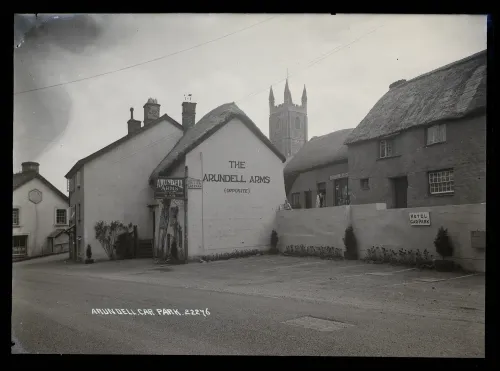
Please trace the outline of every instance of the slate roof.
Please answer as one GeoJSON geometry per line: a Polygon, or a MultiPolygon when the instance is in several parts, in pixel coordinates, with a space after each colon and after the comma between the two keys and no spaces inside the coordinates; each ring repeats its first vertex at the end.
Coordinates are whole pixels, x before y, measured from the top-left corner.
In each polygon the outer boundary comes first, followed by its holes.
{"type": "Polygon", "coordinates": [[[304,172],[316,168],[339,162],[347,161],[347,146],[343,143],[353,129],[343,129],[318,137],[314,137],[303,145],[303,146],[288,163],[285,167],[284,172],[286,174],[304,172]]]}
{"type": "Polygon", "coordinates": [[[205,115],[199,120],[197,124],[188,129],[183,136],[174,147],[153,171],[150,177],[150,181],[161,175],[165,174],[173,167],[183,160],[184,156],[193,149],[220,129],[234,118],[241,120],[254,134],[284,162],[287,161],[285,157],[269,140],[243,111],[233,102],[221,105],[205,115]]]}
{"type": "Polygon", "coordinates": [[[69,198],[57,188],[41,175],[35,171],[29,171],[23,172],[13,174],[13,191],[17,189],[35,178],[39,180],[51,189],[65,201],[69,204],[69,198]]]}
{"type": "Polygon", "coordinates": [[[84,158],[79,160],[70,170],[65,176],[66,178],[70,178],[86,163],[113,149],[119,145],[155,126],[161,122],[165,120],[170,123],[177,127],[184,132],[183,126],[166,114],[165,114],[160,117],[147,125],[143,126],[138,130],[121,138],[105,147],[84,158]]]}
{"type": "Polygon", "coordinates": [[[485,110],[486,106],[487,52],[485,50],[407,81],[401,80],[391,85],[392,87],[375,105],[361,122],[351,133],[346,140],[345,144],[351,144],[361,141],[373,139],[396,133],[416,126],[423,125],[438,121],[462,118],[467,115],[485,110]]]}

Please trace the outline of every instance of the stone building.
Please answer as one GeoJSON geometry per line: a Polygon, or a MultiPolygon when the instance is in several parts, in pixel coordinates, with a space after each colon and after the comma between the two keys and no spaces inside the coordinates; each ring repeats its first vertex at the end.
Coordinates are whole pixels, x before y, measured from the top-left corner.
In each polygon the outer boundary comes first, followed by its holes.
{"type": "Polygon", "coordinates": [[[308,140],[307,94],[305,86],[304,87],[301,100],[301,105],[294,104],[292,98],[287,78],[284,93],[284,103],[276,105],[272,87],[270,88],[269,101],[270,112],[269,121],[269,138],[271,142],[285,157],[290,158],[296,154],[308,140]]]}
{"type": "Polygon", "coordinates": [[[357,127],[350,133],[345,142],[348,148],[350,204],[386,203],[388,208],[399,208],[456,204],[470,204],[486,202],[486,68],[487,52],[483,51],[407,81],[402,79],[390,85],[389,90],[375,105],[357,127]]]}

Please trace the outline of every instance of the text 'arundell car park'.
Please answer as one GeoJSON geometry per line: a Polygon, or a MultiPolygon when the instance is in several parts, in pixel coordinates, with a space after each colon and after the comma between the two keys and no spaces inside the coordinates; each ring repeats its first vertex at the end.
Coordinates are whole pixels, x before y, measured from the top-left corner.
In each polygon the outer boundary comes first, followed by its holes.
{"type": "Polygon", "coordinates": [[[82,15],[54,18],[44,23],[49,31],[23,38],[15,52],[14,166],[20,170],[13,174],[13,226],[12,353],[365,356],[485,358],[486,184],[486,87],[488,55],[483,16],[285,15],[267,16],[237,15],[143,15],[82,15]],[[139,56],[153,56],[155,65],[146,63],[138,75],[136,66],[105,74],[94,82],[92,75],[68,86],[64,83],[33,90],[28,74],[41,86],[45,76],[75,76],[95,62],[95,71],[117,68],[102,65],[103,61],[127,59],[132,66],[139,56]],[[99,62],[83,47],[77,59],[64,48],[45,49],[54,24],[65,30],[58,37],[62,40],[76,30],[98,37],[92,43],[99,62]],[[204,46],[209,55],[194,47],[158,60],[158,34],[165,38],[161,50],[198,43],[219,33],[228,35],[204,46]],[[35,136],[57,137],[61,144],[37,150],[35,136]],[[72,102],[64,131],[55,133],[66,99],[72,102]],[[124,45],[103,46],[113,34],[130,37],[124,45]],[[83,31],[102,23],[104,34],[83,31]],[[309,58],[298,57],[296,50],[314,52],[309,58]],[[56,67],[44,60],[50,54],[52,61],[66,61],[56,67]]]}

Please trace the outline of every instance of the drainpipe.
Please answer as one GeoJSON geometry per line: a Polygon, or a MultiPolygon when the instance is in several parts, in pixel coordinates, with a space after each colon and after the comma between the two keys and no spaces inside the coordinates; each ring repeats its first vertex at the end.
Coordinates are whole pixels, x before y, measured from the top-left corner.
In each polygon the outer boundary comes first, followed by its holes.
{"type": "Polygon", "coordinates": [[[201,206],[201,218],[202,238],[202,246],[203,252],[205,251],[204,246],[204,201],[204,197],[203,178],[204,174],[203,167],[203,153],[201,152],[200,151],[201,171],[201,178],[202,184],[201,195],[202,199],[201,206]]]}

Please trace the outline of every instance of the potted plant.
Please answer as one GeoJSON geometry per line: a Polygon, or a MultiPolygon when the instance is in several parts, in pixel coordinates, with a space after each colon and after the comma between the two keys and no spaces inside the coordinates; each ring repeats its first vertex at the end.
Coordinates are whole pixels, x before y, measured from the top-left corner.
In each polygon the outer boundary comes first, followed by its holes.
{"type": "Polygon", "coordinates": [[[344,258],[348,260],[357,260],[358,258],[357,243],[352,226],[348,226],[345,231],[345,235],[343,239],[344,244],[346,249],[344,253],[344,258]]]}
{"type": "Polygon", "coordinates": [[[95,261],[90,257],[92,257],[92,253],[90,244],[87,245],[86,253],[87,259],[85,260],[85,264],[91,264],[95,261]]]}
{"type": "Polygon", "coordinates": [[[273,254],[277,254],[278,252],[277,246],[278,244],[278,240],[279,240],[277,232],[274,230],[272,230],[271,237],[271,246],[270,253],[273,254]]]}
{"type": "Polygon", "coordinates": [[[454,268],[454,262],[451,260],[446,260],[447,257],[451,257],[453,254],[453,246],[450,237],[449,237],[447,229],[440,227],[436,237],[434,243],[437,253],[441,256],[442,260],[434,260],[434,266],[437,271],[446,272],[452,271],[454,268]]]}

